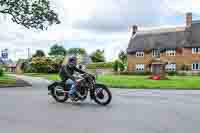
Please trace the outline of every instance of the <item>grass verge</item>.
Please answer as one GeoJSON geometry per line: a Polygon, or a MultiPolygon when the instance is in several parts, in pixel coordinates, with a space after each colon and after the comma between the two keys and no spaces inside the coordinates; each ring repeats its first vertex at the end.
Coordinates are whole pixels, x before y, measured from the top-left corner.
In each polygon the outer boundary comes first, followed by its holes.
{"type": "Polygon", "coordinates": [[[9,76],[5,75],[3,76],[1,76],[0,79],[0,86],[7,86],[16,84],[16,78],[14,77],[9,76]]]}
{"type": "MultiPolygon", "coordinates": [[[[153,89],[200,89],[200,76],[168,76],[169,80],[151,80],[147,78],[150,76],[146,76],[122,75],[100,75],[102,76],[98,76],[97,82],[99,82],[105,84],[110,87],[117,88],[134,88],[153,89]]],[[[37,77],[43,77],[50,80],[60,80],[59,76],[56,74],[43,74],[31,73],[27,73],[29,74],[25,74],[25,75],[37,77]]]]}

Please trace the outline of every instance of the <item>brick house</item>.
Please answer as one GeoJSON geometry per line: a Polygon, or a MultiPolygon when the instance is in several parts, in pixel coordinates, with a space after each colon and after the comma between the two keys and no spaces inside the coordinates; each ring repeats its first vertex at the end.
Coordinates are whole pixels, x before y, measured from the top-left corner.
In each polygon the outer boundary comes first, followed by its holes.
{"type": "Polygon", "coordinates": [[[183,69],[183,65],[187,67],[189,71],[197,72],[200,71],[200,21],[192,21],[192,13],[186,13],[186,26],[178,27],[166,28],[154,30],[144,31],[139,31],[137,26],[132,26],[132,35],[127,49],[128,57],[128,72],[146,72],[148,71],[156,73],[160,73],[161,69],[168,71],[178,71],[183,69]]]}

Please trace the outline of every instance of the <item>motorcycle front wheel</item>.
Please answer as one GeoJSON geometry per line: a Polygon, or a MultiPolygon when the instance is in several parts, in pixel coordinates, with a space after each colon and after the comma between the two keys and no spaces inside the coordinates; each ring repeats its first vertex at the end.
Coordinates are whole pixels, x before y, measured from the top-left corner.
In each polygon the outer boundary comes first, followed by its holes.
{"type": "Polygon", "coordinates": [[[94,100],[97,104],[101,105],[105,105],[104,106],[109,104],[110,103],[112,99],[112,95],[110,91],[105,85],[101,84],[96,84],[95,87],[94,96],[94,100]]]}

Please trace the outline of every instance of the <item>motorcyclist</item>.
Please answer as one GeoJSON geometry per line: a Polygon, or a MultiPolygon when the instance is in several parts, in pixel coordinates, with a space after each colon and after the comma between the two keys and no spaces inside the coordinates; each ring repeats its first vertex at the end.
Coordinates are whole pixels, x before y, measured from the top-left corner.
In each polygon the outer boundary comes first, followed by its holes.
{"type": "Polygon", "coordinates": [[[75,97],[76,92],[76,88],[77,82],[74,76],[73,75],[75,71],[82,74],[85,73],[87,72],[85,72],[80,69],[79,69],[76,67],[77,63],[77,58],[75,56],[71,56],[70,58],[69,56],[68,62],[67,64],[62,66],[59,72],[59,75],[62,80],[63,81],[67,84],[71,84],[71,86],[68,96],[73,100],[75,97]]]}

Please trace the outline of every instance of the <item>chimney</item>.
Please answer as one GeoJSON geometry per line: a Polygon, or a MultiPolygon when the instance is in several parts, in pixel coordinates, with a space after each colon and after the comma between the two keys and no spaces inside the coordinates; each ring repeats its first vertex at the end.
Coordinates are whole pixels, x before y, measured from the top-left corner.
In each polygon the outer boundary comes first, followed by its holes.
{"type": "Polygon", "coordinates": [[[190,12],[188,13],[186,13],[186,25],[187,27],[191,27],[192,23],[192,13],[190,12]]]}
{"type": "Polygon", "coordinates": [[[132,36],[134,36],[138,30],[138,26],[136,25],[132,25],[134,26],[130,26],[129,31],[131,31],[132,32],[132,36]]]}

